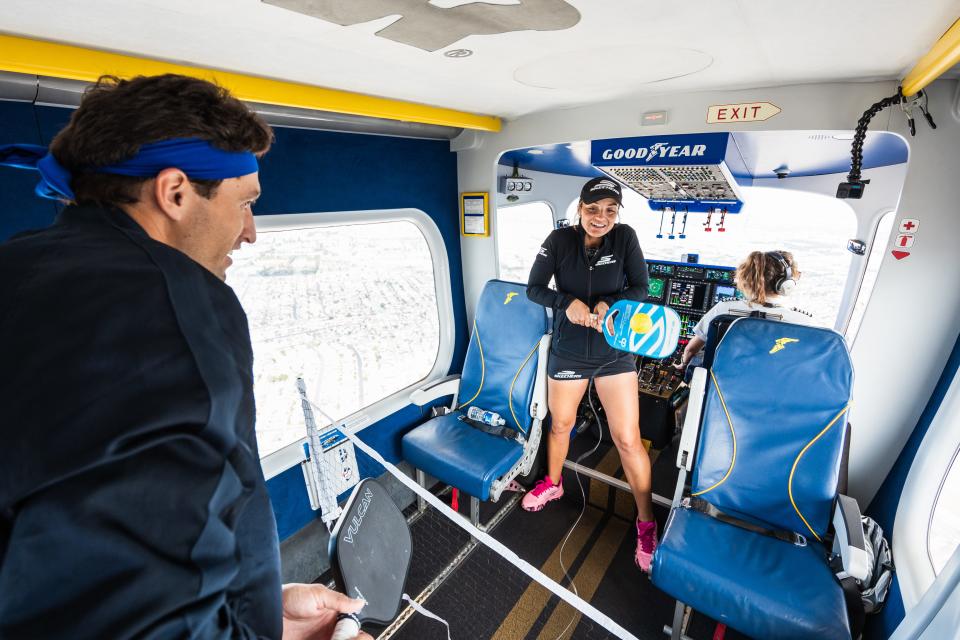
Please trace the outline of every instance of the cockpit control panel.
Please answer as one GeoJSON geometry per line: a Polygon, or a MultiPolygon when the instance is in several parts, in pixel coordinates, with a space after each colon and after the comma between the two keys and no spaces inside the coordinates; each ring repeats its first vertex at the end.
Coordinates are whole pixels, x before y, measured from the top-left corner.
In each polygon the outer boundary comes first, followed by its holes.
{"type": "Polygon", "coordinates": [[[672,366],[679,361],[688,342],[694,335],[694,327],[703,315],[717,303],[723,300],[741,297],[734,284],[735,267],[693,264],[689,263],[648,260],[649,289],[647,301],[671,307],[679,314],[681,321],[681,332],[677,350],[672,357],[661,360],[642,358],[638,364],[640,371],[640,392],[662,398],[668,398],[674,393],[682,378],[682,373],[672,366]]]}

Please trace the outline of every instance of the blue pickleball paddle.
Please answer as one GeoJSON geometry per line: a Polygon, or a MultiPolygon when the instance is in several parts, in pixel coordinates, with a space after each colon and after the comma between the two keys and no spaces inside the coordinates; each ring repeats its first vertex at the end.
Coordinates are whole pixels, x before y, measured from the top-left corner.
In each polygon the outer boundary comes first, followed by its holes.
{"type": "Polygon", "coordinates": [[[603,333],[609,345],[614,348],[641,356],[660,359],[668,357],[675,352],[680,335],[681,323],[679,315],[672,309],[659,305],[628,300],[619,300],[608,310],[603,327],[603,333]],[[614,332],[609,334],[609,326],[611,317],[614,332]]]}

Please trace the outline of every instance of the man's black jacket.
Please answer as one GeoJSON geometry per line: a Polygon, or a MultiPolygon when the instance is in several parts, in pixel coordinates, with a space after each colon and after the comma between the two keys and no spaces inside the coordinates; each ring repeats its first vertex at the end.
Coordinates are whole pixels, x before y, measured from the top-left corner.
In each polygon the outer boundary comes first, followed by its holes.
{"type": "Polygon", "coordinates": [[[277,533],[259,461],[255,435],[251,345],[245,315],[232,289],[184,254],[152,239],[121,211],[68,207],[51,228],[22,235],[0,246],[0,598],[0,638],[279,638],[282,631],[277,533]]]}

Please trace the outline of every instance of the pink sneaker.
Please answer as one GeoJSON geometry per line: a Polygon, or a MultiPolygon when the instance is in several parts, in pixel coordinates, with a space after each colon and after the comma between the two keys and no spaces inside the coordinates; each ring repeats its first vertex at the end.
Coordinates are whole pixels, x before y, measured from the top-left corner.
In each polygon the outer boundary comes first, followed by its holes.
{"type": "Polygon", "coordinates": [[[562,477],[559,484],[554,485],[549,476],[545,476],[542,480],[538,481],[533,489],[528,492],[524,497],[522,501],[522,509],[533,512],[540,511],[547,503],[562,497],[564,493],[562,485],[562,477]]]}
{"type": "Polygon", "coordinates": [[[650,572],[653,555],[658,543],[656,521],[645,522],[645,521],[636,520],[637,536],[637,545],[635,555],[635,561],[638,567],[645,572],[650,572]]]}

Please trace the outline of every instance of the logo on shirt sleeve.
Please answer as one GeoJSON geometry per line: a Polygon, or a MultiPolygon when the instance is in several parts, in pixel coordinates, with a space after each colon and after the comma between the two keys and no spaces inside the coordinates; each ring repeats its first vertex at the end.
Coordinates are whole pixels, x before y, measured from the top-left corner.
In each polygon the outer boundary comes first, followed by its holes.
{"type": "Polygon", "coordinates": [[[546,247],[542,246],[541,246],[538,253],[538,256],[545,257],[549,257],[548,254],[546,247]]]}

